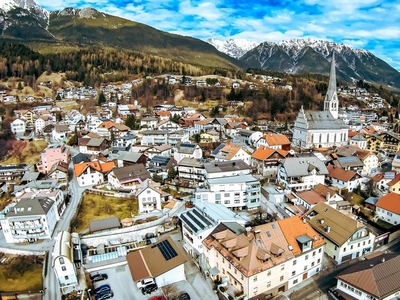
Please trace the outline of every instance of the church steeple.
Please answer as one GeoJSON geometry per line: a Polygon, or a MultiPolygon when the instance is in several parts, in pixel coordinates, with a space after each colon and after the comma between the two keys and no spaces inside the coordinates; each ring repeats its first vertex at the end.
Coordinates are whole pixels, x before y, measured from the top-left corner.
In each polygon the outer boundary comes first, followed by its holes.
{"type": "Polygon", "coordinates": [[[332,55],[332,59],[331,64],[329,81],[327,93],[325,97],[324,104],[324,110],[326,111],[330,111],[333,117],[336,119],[338,118],[339,103],[337,94],[336,85],[336,80],[335,59],[335,55],[333,51],[332,55]]]}

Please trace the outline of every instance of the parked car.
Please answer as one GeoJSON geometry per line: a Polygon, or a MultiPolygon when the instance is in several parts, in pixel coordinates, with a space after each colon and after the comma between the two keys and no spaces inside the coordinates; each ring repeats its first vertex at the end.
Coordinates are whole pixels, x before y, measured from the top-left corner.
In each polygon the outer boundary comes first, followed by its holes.
{"type": "Polygon", "coordinates": [[[107,291],[101,294],[96,295],[95,299],[98,300],[103,300],[113,298],[114,294],[110,289],[109,291],[107,291]]]}
{"type": "Polygon", "coordinates": [[[138,289],[142,289],[141,288],[146,286],[150,284],[155,284],[155,282],[153,278],[146,278],[142,280],[137,283],[137,284],[138,289]]]}
{"type": "Polygon", "coordinates": [[[95,293],[97,294],[101,294],[103,293],[111,290],[111,288],[109,284],[105,284],[103,285],[102,285],[99,287],[95,289],[95,293]]]}
{"type": "Polygon", "coordinates": [[[163,296],[156,296],[154,297],[148,299],[150,300],[165,300],[167,299],[163,296]]]}
{"type": "Polygon", "coordinates": [[[189,294],[187,293],[183,293],[181,294],[175,298],[171,300],[189,300],[191,299],[189,294]]]}
{"type": "Polygon", "coordinates": [[[157,284],[153,283],[147,285],[146,286],[141,288],[142,293],[143,295],[148,294],[150,294],[158,289],[158,288],[157,284]]]}
{"type": "Polygon", "coordinates": [[[90,280],[91,278],[92,282],[95,282],[100,281],[108,279],[108,275],[104,273],[102,274],[98,273],[96,274],[90,275],[90,280]]]}

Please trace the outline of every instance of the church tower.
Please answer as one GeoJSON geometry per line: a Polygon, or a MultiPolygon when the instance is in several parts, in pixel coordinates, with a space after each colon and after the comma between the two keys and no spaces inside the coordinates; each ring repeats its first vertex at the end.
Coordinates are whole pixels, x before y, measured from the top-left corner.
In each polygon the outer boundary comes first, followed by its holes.
{"type": "Polygon", "coordinates": [[[338,117],[339,103],[337,94],[336,81],[335,60],[335,56],[333,51],[332,58],[330,72],[329,83],[327,93],[324,100],[324,111],[330,111],[333,117],[333,118],[337,119],[338,117]]]}

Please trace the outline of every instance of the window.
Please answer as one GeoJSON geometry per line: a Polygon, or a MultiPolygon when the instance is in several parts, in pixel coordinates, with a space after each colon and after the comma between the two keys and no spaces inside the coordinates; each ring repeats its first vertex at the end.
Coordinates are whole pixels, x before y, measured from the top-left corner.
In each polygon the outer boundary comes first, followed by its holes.
{"type": "Polygon", "coordinates": [[[316,262],[312,262],[311,265],[311,267],[314,267],[315,263],[316,262]]]}
{"type": "Polygon", "coordinates": [[[353,246],[352,244],[350,249],[353,250],[353,246]]]}
{"type": "Polygon", "coordinates": [[[227,198],[231,197],[230,196],[230,193],[224,193],[224,197],[227,198]]]}
{"type": "Polygon", "coordinates": [[[268,270],[267,275],[267,276],[271,276],[271,270],[268,270]]]}
{"type": "Polygon", "coordinates": [[[258,281],[257,280],[257,276],[254,276],[253,281],[254,282],[258,281]]]}
{"type": "Polygon", "coordinates": [[[311,255],[315,256],[316,255],[316,251],[313,251],[313,254],[311,255]]]}
{"type": "Polygon", "coordinates": [[[229,263],[228,268],[231,269],[231,264],[230,265],[229,263]]]}
{"type": "Polygon", "coordinates": [[[65,276],[65,280],[69,280],[69,276],[65,276]]]}
{"type": "Polygon", "coordinates": [[[296,265],[297,263],[297,261],[295,259],[293,262],[293,265],[296,265]]]}
{"type": "Polygon", "coordinates": [[[281,270],[284,270],[285,266],[283,263],[281,266],[281,270]]]}
{"type": "Polygon", "coordinates": [[[254,287],[253,292],[254,290],[254,294],[257,294],[258,290],[258,287],[254,287]]]}
{"type": "Polygon", "coordinates": [[[222,262],[223,263],[225,263],[225,259],[223,257],[222,262]]]}
{"type": "Polygon", "coordinates": [[[223,267],[222,272],[224,275],[225,273],[225,269],[223,267]]]}
{"type": "Polygon", "coordinates": [[[296,271],[292,271],[292,276],[295,276],[296,275],[296,271]]]}
{"type": "MultiPolygon", "coordinates": [[[[343,251],[346,252],[346,246],[343,251]]],[[[335,248],[336,248],[336,247],[335,246],[335,248]]]]}
{"type": "Polygon", "coordinates": [[[321,259],[318,259],[317,261],[318,265],[321,261],[321,259]]]}
{"type": "Polygon", "coordinates": [[[60,264],[64,264],[65,262],[64,263],[64,259],[65,258],[61,257],[59,259],[60,264]]]}
{"type": "Polygon", "coordinates": [[[237,269],[234,269],[234,274],[237,274],[237,269]]]}
{"type": "Polygon", "coordinates": [[[61,269],[63,270],[61,271],[66,271],[66,267],[64,266],[63,265],[61,269]]]}
{"type": "Polygon", "coordinates": [[[268,281],[267,283],[267,287],[270,287],[271,285],[271,281],[268,281]]]}
{"type": "Polygon", "coordinates": [[[224,204],[230,204],[230,200],[226,200],[225,199],[224,204]]]}
{"type": "Polygon", "coordinates": [[[307,265],[305,265],[304,268],[304,270],[307,270],[307,265]]]}
{"type": "Polygon", "coordinates": [[[281,282],[284,281],[284,276],[281,276],[280,279],[281,282]]]}
{"type": "Polygon", "coordinates": [[[321,253],[322,252],[322,248],[320,248],[318,252],[321,253]]]}
{"type": "Polygon", "coordinates": [[[305,260],[308,260],[309,257],[308,253],[305,257],[305,260]]]}

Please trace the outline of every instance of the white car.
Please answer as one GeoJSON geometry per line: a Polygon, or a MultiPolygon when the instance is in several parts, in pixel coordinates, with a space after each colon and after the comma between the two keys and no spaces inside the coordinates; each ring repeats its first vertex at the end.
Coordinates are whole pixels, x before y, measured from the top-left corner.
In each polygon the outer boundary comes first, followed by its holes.
{"type": "Polygon", "coordinates": [[[155,284],[155,282],[153,278],[147,278],[143,279],[137,283],[138,290],[139,289],[140,289],[150,284],[155,284]]]}

